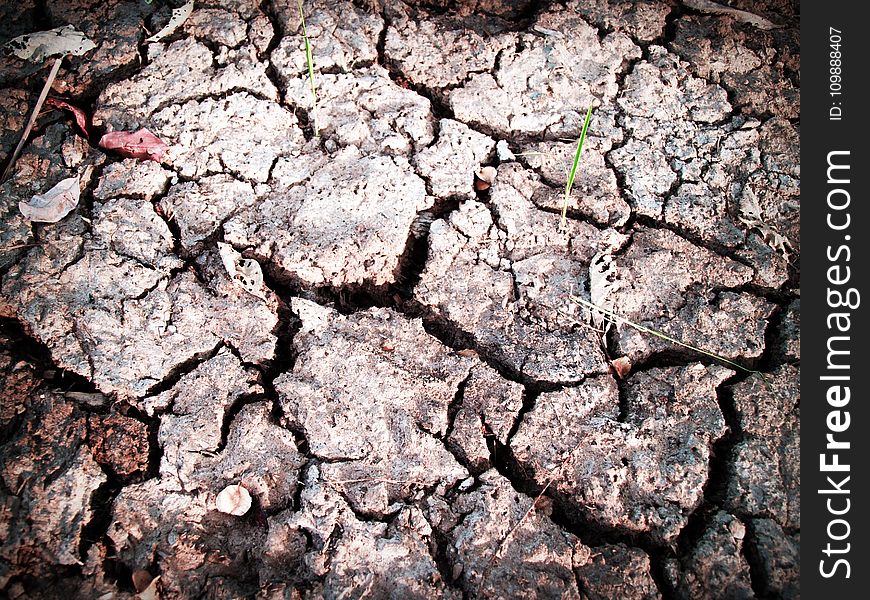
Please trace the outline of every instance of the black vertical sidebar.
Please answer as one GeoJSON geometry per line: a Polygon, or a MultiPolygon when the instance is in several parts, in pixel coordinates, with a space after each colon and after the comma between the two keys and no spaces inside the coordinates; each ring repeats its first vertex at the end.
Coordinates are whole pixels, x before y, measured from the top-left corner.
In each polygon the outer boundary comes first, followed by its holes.
{"type": "Polygon", "coordinates": [[[868,97],[865,80],[868,70],[865,62],[870,44],[862,2],[801,2],[801,342],[801,593],[804,598],[835,598],[839,600],[866,598],[870,591],[870,531],[868,525],[870,470],[870,412],[867,399],[870,365],[868,358],[867,312],[870,308],[868,277],[870,214],[867,209],[867,180],[870,176],[867,147],[868,97]]]}

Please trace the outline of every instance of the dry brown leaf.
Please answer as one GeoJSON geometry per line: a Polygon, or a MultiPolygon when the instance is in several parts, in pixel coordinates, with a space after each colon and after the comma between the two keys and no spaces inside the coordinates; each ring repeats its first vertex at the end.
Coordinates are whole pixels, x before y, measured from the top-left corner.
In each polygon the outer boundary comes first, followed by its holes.
{"type": "Polygon", "coordinates": [[[684,4],[689,7],[704,13],[711,14],[723,14],[731,16],[737,20],[745,22],[763,30],[769,30],[777,27],[774,23],[753,13],[746,11],[737,9],[709,0],[684,0],[684,4]]]}
{"type": "Polygon", "coordinates": [[[148,159],[159,162],[168,147],[164,141],[143,127],[138,131],[113,131],[103,136],[99,144],[100,148],[107,150],[113,150],[126,157],[148,159]]]}
{"type": "Polygon", "coordinates": [[[154,579],[154,577],[147,571],[142,569],[138,569],[132,572],[131,578],[134,588],[138,594],[146,590],[154,579]]]}
{"type": "Polygon", "coordinates": [[[624,379],[630,371],[632,366],[631,361],[628,356],[622,356],[610,362],[612,368],[615,374],[618,379],[624,379]]]}
{"type": "Polygon", "coordinates": [[[99,147],[109,150],[114,150],[126,157],[153,160],[159,162],[168,148],[167,144],[148,130],[144,128],[134,132],[124,131],[111,132],[104,135],[99,142],[99,147]]]}
{"type": "Polygon", "coordinates": [[[161,600],[161,597],[158,585],[160,578],[158,574],[150,583],[146,589],[138,593],[136,597],[140,600],[161,600]]]}
{"type": "Polygon", "coordinates": [[[86,113],[81,109],[63,100],[52,98],[48,98],[45,103],[50,106],[58,108],[72,112],[75,118],[76,123],[87,140],[89,137],[88,129],[89,125],[89,119],[86,113]]]}
{"type": "Polygon", "coordinates": [[[78,175],[61,181],[44,194],[36,194],[27,202],[19,201],[19,210],[24,217],[33,222],[56,223],[65,217],[78,205],[80,197],[80,181],[78,175]]]}
{"type": "Polygon", "coordinates": [[[755,193],[748,186],[744,191],[740,205],[738,219],[745,225],[751,229],[756,229],[767,245],[779,253],[788,261],[793,247],[789,239],[765,222],[762,209],[755,193]]]}

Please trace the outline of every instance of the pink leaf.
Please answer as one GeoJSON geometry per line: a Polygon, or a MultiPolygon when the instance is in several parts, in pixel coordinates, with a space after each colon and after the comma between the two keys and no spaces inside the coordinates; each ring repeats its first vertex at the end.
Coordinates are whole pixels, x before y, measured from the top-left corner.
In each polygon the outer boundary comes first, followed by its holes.
{"type": "Polygon", "coordinates": [[[88,129],[89,121],[87,114],[81,109],[63,100],[53,98],[49,98],[45,101],[47,105],[72,112],[75,117],[76,123],[84,135],[87,140],[89,137],[88,129]]]}
{"type": "Polygon", "coordinates": [[[135,132],[119,131],[104,134],[98,145],[102,148],[109,150],[114,150],[126,157],[155,160],[159,162],[168,147],[166,143],[146,129],[143,128],[135,132]]]}

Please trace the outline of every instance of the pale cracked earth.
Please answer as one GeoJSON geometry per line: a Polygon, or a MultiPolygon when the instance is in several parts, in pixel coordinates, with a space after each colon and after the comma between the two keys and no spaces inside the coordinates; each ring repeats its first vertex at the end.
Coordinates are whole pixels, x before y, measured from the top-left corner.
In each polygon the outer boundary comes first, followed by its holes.
{"type": "MultiPolygon", "coordinates": [[[[180,1],[20,0],[0,7],[0,39],[73,23],[98,44],[90,54],[65,61],[51,93],[87,110],[92,117],[90,145],[67,113],[47,107],[0,195],[0,372],[0,594],[9,598],[181,598],[610,599],[799,598],[799,18],[790,0],[730,2],[768,21],[706,10],[703,2],[381,1],[316,0],[304,2],[319,98],[313,105],[295,0],[202,0],[182,27],[160,43],[145,43],[180,1]],[[75,174],[83,177],[79,207],[57,224],[30,224],[17,204],[75,174]],[[101,133],[146,127],[170,145],[161,162],[126,159],[95,147],[101,133]],[[569,299],[574,295],[759,372],[746,372],[625,325],[609,326],[569,299]],[[218,252],[224,243],[261,265],[266,282],[252,294],[230,278],[218,252]],[[558,227],[566,175],[589,103],[596,106],[563,230],[558,227]],[[238,482],[252,493],[254,505],[241,517],[215,511],[217,493],[238,482]],[[492,187],[475,191],[473,175],[482,165],[498,168],[492,187]]],[[[5,56],[0,63],[0,145],[8,158],[49,69],[5,56]]]]}

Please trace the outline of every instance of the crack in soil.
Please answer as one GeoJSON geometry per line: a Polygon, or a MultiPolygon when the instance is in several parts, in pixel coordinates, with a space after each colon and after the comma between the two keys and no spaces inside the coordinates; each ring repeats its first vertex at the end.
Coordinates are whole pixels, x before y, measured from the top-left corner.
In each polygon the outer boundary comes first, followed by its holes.
{"type": "Polygon", "coordinates": [[[183,361],[175,365],[167,375],[163,379],[149,387],[143,396],[143,399],[154,397],[175,387],[179,380],[193,371],[202,364],[215,357],[221,349],[227,345],[224,341],[218,341],[212,349],[202,352],[196,353],[183,361]]]}
{"type": "MultiPolygon", "coordinates": [[[[311,468],[330,461],[317,458],[311,451],[304,428],[284,415],[274,381],[279,375],[293,371],[297,355],[292,343],[302,324],[290,308],[291,297],[304,297],[348,315],[374,307],[388,307],[408,318],[421,318],[425,331],[454,351],[473,350],[504,379],[523,384],[522,403],[503,444],[493,434],[483,414],[479,416],[491,464],[515,490],[535,501],[543,488],[513,454],[511,443],[526,415],[534,409],[539,395],[568,386],[535,381],[510,367],[497,349],[480,343],[470,332],[414,299],[414,290],[427,266],[430,224],[458,210],[462,198],[438,198],[432,208],[419,212],[412,226],[392,282],[378,286],[366,284],[313,288],[279,270],[270,260],[264,263],[265,284],[279,297],[278,322],[272,332],[278,338],[274,357],[260,365],[242,363],[258,372],[264,392],[239,395],[223,414],[218,452],[224,451],[234,419],[247,404],[270,400],[272,422],[292,433],[303,459],[294,495],[287,506],[272,512],[300,511],[305,481],[311,468]]],[[[652,577],[665,600],[678,597],[667,574],[669,560],[676,559],[682,562],[710,525],[716,511],[722,509],[734,447],[744,438],[731,389],[751,375],[739,372],[717,387],[717,401],[728,431],[714,442],[702,499],[672,545],[656,542],[649,533],[636,533],[595,523],[593,518],[549,489],[545,494],[555,502],[551,519],[561,530],[575,535],[584,543],[597,545],[619,543],[642,550],[649,556],[652,577]]],[[[120,477],[101,464],[106,480],[89,496],[93,515],[82,531],[78,552],[83,563],[94,544],[103,543],[108,552],[102,566],[110,581],[129,591],[130,568],[116,559],[116,550],[107,534],[115,498],[133,479],[120,477]]],[[[67,391],[97,392],[96,386],[85,378],[56,366],[47,347],[26,331],[18,320],[0,318],[0,331],[12,330],[12,356],[28,359],[42,368],[47,386],[64,386],[67,391]]],[[[776,354],[775,336],[781,327],[785,305],[796,297],[797,273],[793,268],[788,283],[778,289],[765,289],[753,284],[715,291],[746,292],[774,303],[778,310],[769,318],[762,355],[752,362],[758,369],[767,370],[785,361],[776,354]]],[[[385,4],[381,6],[383,25],[377,36],[377,63],[387,68],[391,80],[429,100],[437,126],[433,144],[438,140],[437,122],[442,117],[455,118],[445,96],[455,85],[435,90],[409,81],[401,69],[386,56],[386,38],[392,23],[385,4]]],[[[311,134],[308,113],[287,101],[285,88],[270,56],[286,34],[273,1],[265,0],[258,5],[270,23],[274,34],[259,58],[266,66],[266,75],[278,93],[277,104],[296,113],[308,140],[311,134]]],[[[630,202],[631,215],[621,231],[632,231],[635,224],[672,231],[693,244],[750,267],[749,261],[736,255],[736,251],[664,222],[666,204],[683,182],[679,173],[671,190],[662,197],[661,219],[640,216],[630,202]]],[[[182,247],[179,225],[157,208],[169,190],[169,186],[150,201],[173,235],[173,253],[186,263],[169,275],[191,268],[204,281],[195,261],[222,238],[221,227],[235,212],[222,221],[212,234],[189,251],[182,247]]],[[[227,342],[218,342],[212,349],[187,358],[145,393],[147,399],[174,388],[184,377],[226,347],[241,361],[239,351],[227,342]]],[[[434,527],[428,550],[444,582],[466,599],[474,595],[455,583],[456,562],[449,554],[449,533],[434,527]]],[[[655,43],[670,48],[676,39],[678,19],[693,12],[678,5],[666,16],[663,34],[653,42],[634,42],[643,49],[642,56],[625,62],[617,75],[617,87],[623,92],[625,80],[638,63],[649,58],[649,46],[655,43]]],[[[712,360],[678,348],[655,353],[632,366],[632,374],[665,366],[685,366],[696,363],[717,364],[712,360]]],[[[129,416],[146,425],[148,441],[148,468],[141,476],[146,480],[158,477],[162,451],[157,439],[161,415],[171,412],[171,407],[149,417],[135,410],[129,416]]],[[[458,463],[471,470],[450,442],[458,412],[462,409],[471,372],[457,386],[447,409],[447,426],[443,436],[425,432],[441,441],[458,463]]],[[[757,535],[750,515],[735,515],[746,520],[748,536],[743,551],[756,597],[764,597],[765,573],[749,542],[757,535]]],[[[152,112],[191,100],[221,99],[242,92],[264,101],[276,102],[251,89],[236,88],[224,92],[171,100],[152,112]]],[[[95,169],[85,187],[81,211],[89,215],[94,203],[93,193],[109,161],[95,169]]],[[[554,2],[533,2],[513,21],[519,31],[554,2]]],[[[329,569],[345,531],[337,523],[325,543],[326,565],[329,569]]],[[[628,143],[630,134],[604,154],[605,165],[615,176],[619,190],[627,189],[626,179],[614,166],[609,154],[628,143]]],[[[358,512],[348,503],[357,520],[392,524],[398,511],[382,518],[358,512]]],[[[618,379],[620,423],[626,420],[628,407],[625,382],[618,379]]],[[[606,356],[616,355],[617,340],[614,328],[601,341],[606,356]]],[[[126,64],[104,81],[121,81],[137,70],[126,64]]],[[[602,230],[609,228],[571,210],[570,217],[602,230]]],[[[734,90],[721,83],[733,108],[726,121],[736,113],[734,90]]],[[[47,2],[40,0],[36,9],[40,20],[47,21],[47,2]]],[[[83,244],[77,256],[63,271],[85,257],[83,244]]],[[[575,584],[582,595],[585,587],[574,569],[575,584]]],[[[477,131],[494,135],[485,126],[465,124],[477,131]]],[[[307,542],[306,552],[314,546],[311,534],[303,529],[307,542]]],[[[499,70],[503,50],[497,53],[493,74],[499,70]]],[[[487,203],[497,228],[499,221],[496,209],[487,203]]],[[[146,64],[144,43],[139,46],[143,60],[138,71],[146,64]]],[[[259,581],[257,570],[250,564],[246,570],[259,581]]],[[[519,298],[515,274],[511,268],[515,296],[519,298]]],[[[534,168],[545,185],[557,188],[534,168]]],[[[41,239],[41,228],[34,227],[34,239],[41,239]]],[[[554,214],[559,210],[537,207],[542,212],[554,214]]],[[[224,167],[224,172],[240,180],[244,179],[224,167]]],[[[93,377],[93,357],[86,351],[93,377]]],[[[270,183],[277,157],[268,171],[270,183]]],[[[307,581],[311,587],[326,576],[307,581]]],[[[599,38],[609,33],[597,26],[599,38]]],[[[366,66],[358,60],[351,69],[366,66]]],[[[214,43],[203,42],[215,53],[214,43]]],[[[626,115],[619,110],[617,122],[626,115]]],[[[523,138],[511,138],[512,145],[523,138]]]]}

